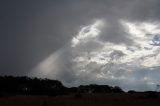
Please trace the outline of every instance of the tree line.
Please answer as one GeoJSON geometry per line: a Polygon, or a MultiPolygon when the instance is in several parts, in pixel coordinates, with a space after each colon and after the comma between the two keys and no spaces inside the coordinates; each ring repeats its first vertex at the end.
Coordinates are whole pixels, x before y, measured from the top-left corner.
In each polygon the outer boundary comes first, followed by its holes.
{"type": "Polygon", "coordinates": [[[124,92],[121,88],[117,86],[113,87],[112,87],[108,85],[99,85],[95,84],[85,85],[81,85],[77,87],[71,87],[69,88],[64,86],[60,81],[56,80],[37,78],[32,78],[25,76],[18,77],[12,76],[0,76],[0,95],[47,95],[51,96],[62,95],[74,93],[113,93],[111,92],[117,93],[124,92]]]}

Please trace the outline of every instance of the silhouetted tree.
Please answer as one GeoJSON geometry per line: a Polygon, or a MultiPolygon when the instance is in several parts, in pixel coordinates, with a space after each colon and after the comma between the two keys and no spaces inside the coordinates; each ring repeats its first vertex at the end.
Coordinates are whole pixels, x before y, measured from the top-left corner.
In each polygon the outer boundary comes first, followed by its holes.
{"type": "Polygon", "coordinates": [[[112,91],[116,93],[120,93],[124,92],[120,87],[116,86],[111,90],[114,90],[112,91]]]}
{"type": "Polygon", "coordinates": [[[0,95],[8,94],[9,95],[21,94],[26,95],[43,95],[54,96],[67,94],[72,93],[76,94],[83,93],[102,93],[119,92],[123,92],[123,90],[119,87],[113,87],[106,85],[98,85],[94,84],[86,85],[81,85],[78,87],[74,87],[68,88],[64,86],[63,85],[60,81],[47,79],[35,78],[31,78],[24,76],[20,77],[6,76],[0,76],[0,95]]]}

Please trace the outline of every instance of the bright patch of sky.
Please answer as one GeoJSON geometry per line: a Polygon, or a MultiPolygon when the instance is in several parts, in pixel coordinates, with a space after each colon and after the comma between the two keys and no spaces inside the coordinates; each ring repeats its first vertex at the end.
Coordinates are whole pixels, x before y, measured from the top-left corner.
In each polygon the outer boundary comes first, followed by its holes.
{"type": "MultiPolygon", "coordinates": [[[[155,42],[159,42],[158,40],[153,42],[153,39],[160,33],[159,24],[157,24],[146,22],[138,23],[130,22],[125,20],[121,20],[120,23],[121,23],[128,34],[127,36],[133,41],[132,45],[121,44],[117,44],[110,42],[103,42],[97,38],[102,35],[101,34],[101,27],[105,26],[108,23],[100,20],[96,20],[93,24],[82,27],[78,34],[74,37],[73,38],[71,43],[72,47],[73,53],[75,53],[73,59],[74,64],[73,69],[78,73],[77,75],[79,76],[84,75],[88,76],[89,75],[93,75],[94,73],[94,78],[97,79],[111,79],[122,80],[126,79],[130,81],[136,80],[136,77],[132,74],[141,71],[141,69],[146,68],[155,67],[159,65],[160,63],[159,58],[160,60],[160,46],[154,45],[155,42]],[[86,47],[84,46],[79,46],[82,45],[88,45],[92,41],[96,42],[94,46],[95,46],[95,49],[90,50],[88,46],[87,49],[81,49],[86,47]],[[100,45],[99,48],[96,48],[97,45],[100,45]]],[[[155,82],[146,76],[142,76],[141,81],[148,81],[147,84],[152,84],[155,82]]]]}

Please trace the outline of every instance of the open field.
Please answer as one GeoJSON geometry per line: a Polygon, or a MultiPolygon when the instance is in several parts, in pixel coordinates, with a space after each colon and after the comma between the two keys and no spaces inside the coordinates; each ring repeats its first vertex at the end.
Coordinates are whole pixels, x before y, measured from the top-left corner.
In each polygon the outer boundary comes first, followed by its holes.
{"type": "Polygon", "coordinates": [[[0,106],[160,106],[160,97],[156,98],[149,97],[145,96],[148,94],[142,93],[111,93],[107,94],[90,94],[72,95],[68,95],[52,97],[44,96],[10,96],[0,97],[0,106]]]}

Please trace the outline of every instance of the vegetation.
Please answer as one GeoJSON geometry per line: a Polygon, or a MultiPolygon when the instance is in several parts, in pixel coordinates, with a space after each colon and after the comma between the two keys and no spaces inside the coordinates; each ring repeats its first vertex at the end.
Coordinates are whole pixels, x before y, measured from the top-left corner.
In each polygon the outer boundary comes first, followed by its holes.
{"type": "Polygon", "coordinates": [[[26,77],[19,77],[7,76],[3,76],[5,77],[0,77],[0,85],[1,83],[0,90],[0,94],[3,95],[9,94],[10,95],[15,95],[19,94],[24,95],[43,95],[54,96],[67,94],[76,93],[104,93],[119,92],[123,92],[123,90],[119,87],[113,87],[106,85],[98,85],[94,84],[82,86],[69,88],[65,87],[60,81],[47,79],[32,78],[26,77]]]}
{"type": "Polygon", "coordinates": [[[86,85],[81,85],[78,87],[74,87],[68,88],[63,85],[60,81],[55,80],[45,79],[33,78],[25,77],[1,76],[0,79],[0,106],[65,106],[104,106],[102,105],[111,106],[151,106],[149,105],[156,106],[160,106],[160,103],[159,92],[157,91],[137,92],[133,90],[127,91],[129,92],[124,92],[121,88],[117,86],[113,87],[106,85],[98,85],[94,84],[86,85]]]}

